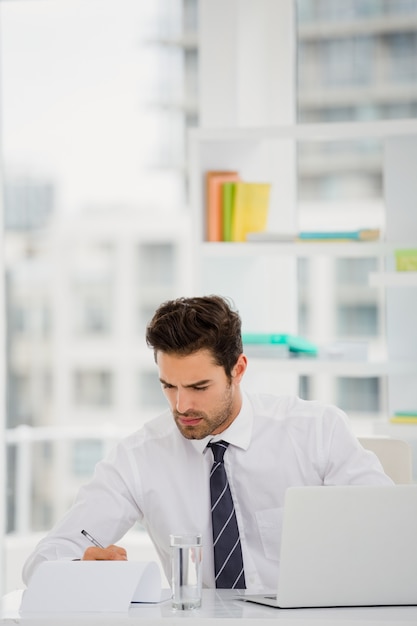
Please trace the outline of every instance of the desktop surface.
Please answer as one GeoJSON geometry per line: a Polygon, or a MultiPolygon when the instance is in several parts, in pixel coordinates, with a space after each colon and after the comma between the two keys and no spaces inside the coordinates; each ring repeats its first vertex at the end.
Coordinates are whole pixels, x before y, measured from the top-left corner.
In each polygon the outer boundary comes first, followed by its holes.
{"type": "Polygon", "coordinates": [[[417,624],[417,606],[381,607],[316,608],[308,609],[277,609],[253,604],[240,600],[238,596],[245,595],[245,591],[205,589],[203,593],[202,608],[191,611],[176,611],[172,609],[170,600],[154,605],[132,605],[128,613],[124,614],[95,613],[87,614],[45,614],[21,616],[19,612],[22,591],[11,592],[4,597],[1,615],[0,624],[24,624],[28,626],[94,626],[117,626],[136,621],[143,626],[158,626],[162,623],[177,626],[185,619],[191,624],[204,620],[204,626],[230,626],[235,621],[241,626],[252,626],[262,620],[270,621],[275,620],[279,626],[306,626],[310,625],[349,626],[400,626],[404,624],[417,624]]]}

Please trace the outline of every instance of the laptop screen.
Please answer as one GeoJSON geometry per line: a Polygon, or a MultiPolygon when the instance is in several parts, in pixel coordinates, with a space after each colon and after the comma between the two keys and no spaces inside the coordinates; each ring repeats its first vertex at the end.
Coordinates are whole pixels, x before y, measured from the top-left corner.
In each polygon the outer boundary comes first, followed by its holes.
{"type": "Polygon", "coordinates": [[[295,487],[287,490],[284,512],[280,570],[277,595],[279,604],[286,606],[357,606],[417,603],[417,486],[412,485],[396,486],[373,486],[295,487]]]}

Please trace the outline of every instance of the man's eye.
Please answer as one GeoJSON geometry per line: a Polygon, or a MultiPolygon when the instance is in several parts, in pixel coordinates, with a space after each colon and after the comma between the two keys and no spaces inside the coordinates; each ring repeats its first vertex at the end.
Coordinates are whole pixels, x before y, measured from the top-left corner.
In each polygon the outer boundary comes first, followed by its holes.
{"type": "Polygon", "coordinates": [[[197,391],[203,391],[209,388],[207,387],[209,386],[205,386],[201,387],[195,387],[194,389],[197,391]]]}

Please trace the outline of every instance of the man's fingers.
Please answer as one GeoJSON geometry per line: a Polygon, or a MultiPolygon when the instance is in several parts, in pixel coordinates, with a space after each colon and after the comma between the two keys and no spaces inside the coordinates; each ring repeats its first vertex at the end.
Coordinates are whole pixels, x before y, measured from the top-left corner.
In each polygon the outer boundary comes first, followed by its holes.
{"type": "Polygon", "coordinates": [[[110,560],[114,561],[123,560],[127,560],[127,554],[125,549],[119,546],[111,545],[106,548],[90,547],[86,549],[83,556],[81,560],[110,560]]]}
{"type": "Polygon", "coordinates": [[[106,550],[110,550],[113,555],[114,555],[113,558],[109,559],[110,560],[127,560],[127,553],[125,549],[119,546],[114,545],[110,545],[106,550]]]}

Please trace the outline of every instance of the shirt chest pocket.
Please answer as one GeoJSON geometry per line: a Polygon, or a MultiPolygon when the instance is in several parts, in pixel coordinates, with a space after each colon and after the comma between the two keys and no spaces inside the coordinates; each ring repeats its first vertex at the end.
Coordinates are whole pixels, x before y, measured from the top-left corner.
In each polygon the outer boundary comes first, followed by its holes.
{"type": "Polygon", "coordinates": [[[275,561],[279,561],[280,557],[280,552],[282,528],[283,508],[279,508],[267,509],[256,512],[256,519],[264,553],[267,559],[275,561]]]}

